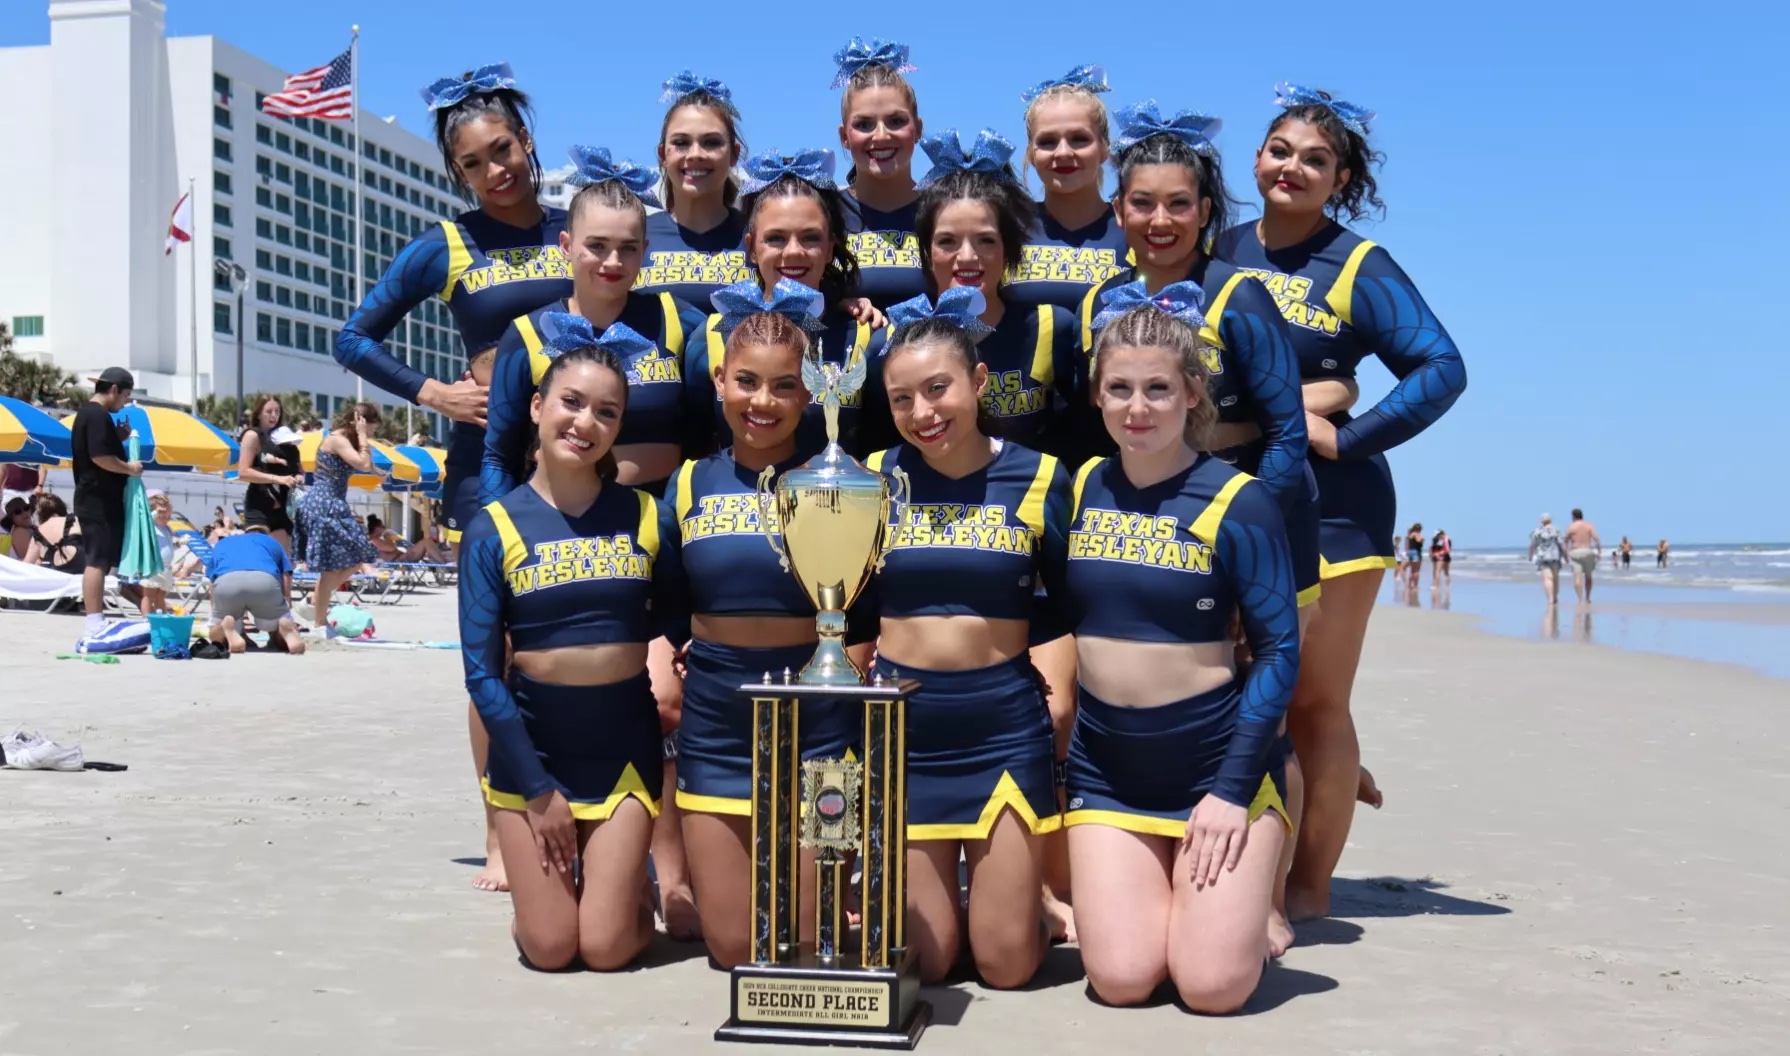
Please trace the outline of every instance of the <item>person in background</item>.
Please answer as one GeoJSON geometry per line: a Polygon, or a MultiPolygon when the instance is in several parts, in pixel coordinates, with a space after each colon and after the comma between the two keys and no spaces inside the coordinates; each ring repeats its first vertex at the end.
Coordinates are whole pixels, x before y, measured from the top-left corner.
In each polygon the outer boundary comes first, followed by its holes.
{"type": "Polygon", "coordinates": [[[13,498],[23,498],[28,507],[38,494],[43,493],[47,473],[42,467],[17,463],[6,463],[0,470],[0,505],[10,510],[13,498]]]}
{"type": "Polygon", "coordinates": [[[408,543],[387,527],[377,515],[367,515],[367,532],[369,540],[378,552],[379,560],[386,562],[408,563],[413,562],[448,563],[450,559],[446,552],[437,547],[430,539],[424,538],[413,544],[408,543]]]}
{"type": "Polygon", "coordinates": [[[67,507],[58,495],[46,493],[37,498],[35,509],[35,526],[31,532],[30,542],[21,559],[27,564],[39,565],[70,574],[81,574],[85,566],[82,535],[78,523],[68,516],[67,507]]]}
{"type": "Polygon", "coordinates": [[[330,434],[319,445],[313,476],[315,483],[306,493],[299,510],[298,527],[305,541],[305,557],[310,570],[320,574],[312,601],[312,625],[321,633],[328,624],[328,608],[334,593],[363,564],[377,561],[377,552],[346,500],[347,481],[354,472],[373,472],[370,444],[379,424],[378,406],[365,401],[344,406],[330,434]]]}
{"type": "Polygon", "coordinates": [[[1558,528],[1553,525],[1550,514],[1542,513],[1539,526],[1531,534],[1527,557],[1540,569],[1544,593],[1548,598],[1550,607],[1556,604],[1558,599],[1558,577],[1564,558],[1564,540],[1558,528]]]}
{"type": "Polygon", "coordinates": [[[922,291],[922,258],[915,233],[919,194],[912,172],[913,156],[923,131],[914,90],[904,75],[915,68],[908,64],[909,47],[900,43],[854,38],[833,57],[838,71],[832,86],[845,88],[841,103],[840,145],[851,158],[843,196],[850,249],[860,268],[860,292],[879,307],[885,309],[922,291]]]}
{"type": "Polygon", "coordinates": [[[1451,580],[1451,559],[1452,543],[1446,532],[1438,529],[1430,543],[1430,554],[1432,566],[1432,587],[1438,586],[1444,580],[1451,580]]]}
{"type": "Polygon", "coordinates": [[[248,484],[244,499],[244,523],[251,526],[259,525],[290,551],[292,522],[288,510],[291,489],[302,482],[300,456],[290,430],[285,429],[284,407],[276,395],[264,395],[257,400],[250,424],[241,435],[241,451],[237,469],[238,479],[248,484]]]}
{"type": "Polygon", "coordinates": [[[1024,162],[1038,173],[1042,187],[1036,226],[1028,233],[1020,260],[1011,271],[1003,293],[1013,305],[1023,307],[1049,303],[1077,311],[1089,291],[1126,268],[1129,254],[1125,231],[1113,207],[1102,193],[1102,169],[1110,156],[1109,115],[1098,94],[1109,90],[1102,67],[1084,64],[1060,77],[1044,81],[1024,92],[1027,141],[1024,162]]]}
{"type": "Polygon", "coordinates": [[[75,481],[74,514],[80,525],[83,558],[83,605],[86,616],[85,634],[91,636],[103,630],[105,576],[118,564],[123,548],[125,478],[142,475],[142,464],[127,460],[123,432],[113,418],[130,400],[134,387],[134,376],[124,368],[110,367],[97,377],[93,396],[77,411],[72,427],[73,474],[75,481]]]}
{"type": "Polygon", "coordinates": [[[1422,569],[1425,540],[1422,523],[1414,523],[1404,538],[1403,554],[1408,576],[1406,585],[1408,590],[1414,591],[1418,585],[1422,569]]]}
{"type": "Polygon", "coordinates": [[[171,526],[172,506],[165,494],[156,490],[147,497],[153,520],[155,538],[163,570],[153,575],[127,581],[135,589],[126,593],[138,606],[143,616],[167,612],[166,596],[174,584],[175,541],[171,526]]]}
{"type": "Polygon", "coordinates": [[[1575,507],[1572,511],[1572,520],[1565,533],[1568,559],[1572,562],[1575,592],[1580,603],[1590,603],[1593,583],[1593,576],[1601,551],[1601,541],[1597,534],[1594,524],[1584,519],[1582,510],[1575,507]]]}
{"type": "Polygon", "coordinates": [[[1621,567],[1626,570],[1630,567],[1633,547],[1628,537],[1623,535],[1618,548],[1620,555],[1621,567]]]}
{"type": "Polygon", "coordinates": [[[1659,541],[1656,553],[1656,568],[1667,568],[1669,559],[1669,541],[1663,538],[1659,541]]]}
{"type": "Polygon", "coordinates": [[[214,548],[213,564],[211,641],[239,654],[248,648],[240,629],[245,616],[252,615],[259,627],[270,628],[269,649],[294,655],[304,654],[305,645],[290,611],[292,564],[284,546],[262,525],[249,525],[244,532],[224,537],[214,548]]]}
{"type": "Polygon", "coordinates": [[[7,533],[5,555],[22,560],[30,546],[35,526],[30,501],[22,494],[13,494],[5,501],[4,526],[7,533]]]}

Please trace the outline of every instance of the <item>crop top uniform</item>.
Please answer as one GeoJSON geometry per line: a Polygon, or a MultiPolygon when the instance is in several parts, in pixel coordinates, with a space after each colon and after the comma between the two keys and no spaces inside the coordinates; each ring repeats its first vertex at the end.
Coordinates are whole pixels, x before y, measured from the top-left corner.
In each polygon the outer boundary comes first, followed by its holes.
{"type": "Polygon", "coordinates": [[[925,292],[921,258],[915,229],[918,209],[917,201],[893,210],[885,211],[863,205],[848,188],[842,194],[849,247],[861,270],[857,292],[882,310],[925,292]]]}
{"type": "Polygon", "coordinates": [[[1028,307],[1045,303],[1077,311],[1088,292],[1130,267],[1131,255],[1123,228],[1110,209],[1102,212],[1092,223],[1076,229],[1067,228],[1050,215],[1043,202],[1038,203],[1038,221],[1023,245],[1021,263],[1009,273],[1003,292],[1010,305],[1028,307]]]}
{"type": "Polygon", "coordinates": [[[754,276],[744,249],[746,216],[735,207],[718,226],[702,232],[681,226],[668,210],[649,214],[645,227],[647,243],[644,262],[633,289],[648,294],[669,293],[683,302],[707,308],[714,291],[754,276]]]}

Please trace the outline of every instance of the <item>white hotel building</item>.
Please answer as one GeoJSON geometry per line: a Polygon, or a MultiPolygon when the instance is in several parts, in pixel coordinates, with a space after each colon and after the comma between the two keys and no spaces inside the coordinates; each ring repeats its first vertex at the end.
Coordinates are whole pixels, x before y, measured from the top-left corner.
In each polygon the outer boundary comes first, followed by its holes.
{"type": "MultiPolygon", "coordinates": [[[[14,148],[0,178],[0,319],[11,324],[16,352],[52,361],[84,377],[114,364],[132,369],[144,394],[185,404],[196,390],[234,396],[238,386],[236,297],[231,280],[215,273],[214,259],[244,268],[243,391],[304,391],[326,412],[355,395],[358,381],[330,356],[338,331],[354,307],[355,149],[351,123],[279,119],[259,113],[260,98],[280,90],[287,73],[214,37],[165,38],[161,0],[47,0],[52,41],[46,46],[0,48],[0,78],[34,89],[0,111],[0,140],[14,148]],[[193,180],[193,242],[163,255],[170,212],[193,180]],[[191,279],[197,273],[197,320],[191,279]]],[[[364,287],[374,282],[402,246],[428,225],[464,209],[444,178],[434,142],[362,112],[358,168],[364,204],[360,266],[364,287]]],[[[444,304],[433,300],[415,309],[387,343],[394,353],[433,377],[458,377],[465,354],[444,304]]],[[[370,387],[366,398],[396,406],[397,399],[370,387]]],[[[436,439],[445,439],[445,423],[429,416],[436,439]]]]}

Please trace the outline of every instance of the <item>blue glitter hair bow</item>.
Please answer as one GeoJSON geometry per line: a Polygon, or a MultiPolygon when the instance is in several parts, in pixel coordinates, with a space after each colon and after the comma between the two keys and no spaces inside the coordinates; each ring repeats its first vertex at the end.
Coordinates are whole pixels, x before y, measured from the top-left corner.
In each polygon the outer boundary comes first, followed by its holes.
{"type": "Polygon", "coordinates": [[[1276,85],[1276,104],[1284,108],[1310,105],[1328,108],[1348,130],[1365,139],[1368,134],[1368,125],[1378,115],[1374,112],[1344,101],[1331,99],[1321,92],[1283,81],[1276,85]]]}
{"type": "Polygon", "coordinates": [[[973,146],[967,152],[961,144],[957,129],[949,129],[924,137],[919,144],[933,166],[919,185],[926,186],[946,176],[963,171],[983,173],[1002,179],[1012,179],[1008,165],[1015,148],[1010,142],[992,129],[984,129],[979,132],[973,146]]]}
{"type": "Polygon", "coordinates": [[[1154,100],[1121,109],[1113,118],[1118,133],[1113,142],[1113,153],[1120,153],[1156,135],[1165,134],[1173,136],[1204,157],[1215,157],[1218,151],[1212,140],[1223,126],[1219,118],[1189,110],[1181,111],[1164,121],[1154,100]]]}
{"type": "Polygon", "coordinates": [[[764,189],[786,175],[794,176],[820,189],[831,190],[836,188],[834,177],[836,163],[833,151],[823,148],[799,150],[793,155],[786,155],[774,150],[755,155],[743,162],[741,167],[747,176],[740,189],[741,194],[750,194],[764,189]]]}
{"type": "Polygon", "coordinates": [[[1132,309],[1147,305],[1163,312],[1198,330],[1207,323],[1202,312],[1205,296],[1201,286],[1191,281],[1182,281],[1165,286],[1153,296],[1147,294],[1143,281],[1137,281],[1111,289],[1101,298],[1101,308],[1092,321],[1092,327],[1097,331],[1132,309]]]}
{"type": "Polygon", "coordinates": [[[844,86],[860,71],[871,66],[886,66],[899,73],[912,72],[917,68],[908,63],[910,48],[906,45],[874,38],[869,41],[855,36],[833,56],[838,71],[830,87],[836,89],[844,86]]]}
{"type": "Polygon", "coordinates": [[[548,312],[543,317],[543,323],[557,335],[543,345],[543,352],[552,358],[577,349],[594,347],[609,351],[624,363],[640,356],[653,354],[657,346],[631,328],[619,322],[611,325],[599,335],[590,321],[582,315],[562,312],[548,312]]]}
{"type": "Polygon", "coordinates": [[[947,319],[962,330],[972,334],[992,333],[993,328],[981,321],[980,316],[986,309],[986,299],[979,289],[972,287],[953,287],[941,292],[935,303],[923,294],[892,306],[886,314],[897,332],[931,318],[947,319]]]}
{"type": "Polygon", "coordinates": [[[1098,93],[1110,91],[1104,67],[1097,65],[1083,65],[1073,68],[1061,77],[1045,80],[1021,93],[1022,100],[1029,103],[1053,88],[1062,87],[1075,87],[1098,93]]]}
{"type": "Polygon", "coordinates": [[[502,62],[479,67],[457,77],[440,78],[420,91],[429,110],[433,111],[456,105],[469,96],[517,88],[517,82],[508,62],[502,62]]]}
{"type": "Polygon", "coordinates": [[[723,82],[717,79],[698,77],[687,68],[663,82],[660,101],[671,101],[695,93],[702,93],[712,96],[731,107],[732,92],[723,82]]]}
{"type": "Polygon", "coordinates": [[[720,316],[719,325],[724,338],[750,316],[765,312],[776,312],[785,316],[804,330],[817,331],[824,328],[819,317],[823,309],[823,298],[820,292],[790,279],[779,279],[768,293],[760,289],[756,280],[747,279],[717,290],[711,297],[711,302],[720,316]]]}
{"type": "Polygon", "coordinates": [[[568,152],[575,170],[567,179],[567,183],[576,187],[584,187],[608,181],[616,181],[647,203],[657,208],[660,204],[654,193],[660,175],[657,170],[641,168],[625,160],[613,161],[607,148],[574,145],[568,152]]]}

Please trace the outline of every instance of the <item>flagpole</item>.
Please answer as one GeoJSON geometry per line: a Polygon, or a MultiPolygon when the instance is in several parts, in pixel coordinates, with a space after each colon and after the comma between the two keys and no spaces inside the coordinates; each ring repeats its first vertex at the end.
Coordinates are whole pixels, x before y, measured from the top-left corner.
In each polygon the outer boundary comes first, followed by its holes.
{"type": "Polygon", "coordinates": [[[197,254],[199,246],[196,236],[196,207],[193,201],[196,180],[190,176],[186,201],[195,218],[188,223],[193,236],[189,238],[190,354],[192,413],[198,415],[199,382],[197,268],[197,254]]]}
{"type": "MultiPolygon", "coordinates": [[[[353,175],[355,193],[353,238],[354,254],[352,273],[354,277],[354,302],[357,309],[363,300],[363,259],[362,234],[365,221],[362,170],[364,150],[360,132],[360,109],[358,95],[359,70],[358,47],[359,27],[357,23],[351,27],[352,33],[350,54],[351,90],[351,107],[354,147],[353,155],[355,164],[353,175]]],[[[364,400],[364,380],[356,374],[356,402],[364,400]]]]}

